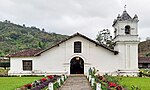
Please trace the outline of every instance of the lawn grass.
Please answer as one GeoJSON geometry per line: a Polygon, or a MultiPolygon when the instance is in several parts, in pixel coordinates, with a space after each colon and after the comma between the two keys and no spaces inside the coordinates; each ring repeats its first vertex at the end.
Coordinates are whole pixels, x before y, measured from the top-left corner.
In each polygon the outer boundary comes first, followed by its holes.
{"type": "Polygon", "coordinates": [[[32,83],[33,81],[41,79],[43,77],[0,77],[0,90],[14,90],[19,87],[23,86],[25,84],[32,83]]]}
{"type": "Polygon", "coordinates": [[[150,90],[150,78],[144,77],[119,77],[122,79],[120,81],[121,85],[127,86],[128,88],[128,90],[131,90],[132,85],[139,87],[141,90],[150,90]]]}

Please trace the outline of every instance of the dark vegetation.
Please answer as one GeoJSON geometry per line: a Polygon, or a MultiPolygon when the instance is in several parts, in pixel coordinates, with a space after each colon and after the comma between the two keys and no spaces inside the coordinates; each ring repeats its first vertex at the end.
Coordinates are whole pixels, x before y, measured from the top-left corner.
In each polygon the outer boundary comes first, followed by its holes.
{"type": "Polygon", "coordinates": [[[68,37],[67,35],[63,35],[54,33],[49,33],[44,30],[46,29],[40,29],[36,27],[32,26],[30,27],[26,27],[25,24],[21,25],[19,25],[9,22],[11,21],[6,20],[4,21],[0,21],[0,56],[4,56],[8,54],[16,52],[21,50],[35,48],[37,49],[38,48],[44,49],[45,48],[52,45],[53,44],[68,37]]]}
{"type": "Polygon", "coordinates": [[[10,62],[0,62],[0,67],[4,67],[2,68],[7,69],[7,67],[10,67],[10,62]]]}
{"type": "Polygon", "coordinates": [[[139,56],[144,57],[150,57],[150,40],[145,40],[147,41],[140,42],[138,47],[139,51],[138,49],[139,53],[139,56]]]}

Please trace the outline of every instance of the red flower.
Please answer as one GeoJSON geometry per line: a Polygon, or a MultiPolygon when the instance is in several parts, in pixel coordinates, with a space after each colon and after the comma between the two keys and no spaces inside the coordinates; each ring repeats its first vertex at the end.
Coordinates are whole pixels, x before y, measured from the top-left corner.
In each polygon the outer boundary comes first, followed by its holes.
{"type": "Polygon", "coordinates": [[[51,79],[55,77],[51,75],[46,77],[50,78],[48,79],[51,79]]]}
{"type": "Polygon", "coordinates": [[[40,80],[45,82],[47,79],[45,78],[43,78],[40,80]]]}
{"type": "Polygon", "coordinates": [[[115,83],[111,82],[107,83],[109,84],[109,87],[116,87],[117,85],[115,83]]]}

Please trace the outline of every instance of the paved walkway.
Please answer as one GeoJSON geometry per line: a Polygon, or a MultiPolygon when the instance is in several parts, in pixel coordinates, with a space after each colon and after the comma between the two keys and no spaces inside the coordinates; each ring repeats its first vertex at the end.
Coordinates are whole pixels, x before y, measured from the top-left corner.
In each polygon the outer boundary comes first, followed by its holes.
{"type": "Polygon", "coordinates": [[[77,75],[74,76],[73,75],[69,76],[69,77],[64,84],[60,90],[92,90],[90,84],[87,80],[85,76],[81,75],[79,75],[75,76],[77,75]]]}

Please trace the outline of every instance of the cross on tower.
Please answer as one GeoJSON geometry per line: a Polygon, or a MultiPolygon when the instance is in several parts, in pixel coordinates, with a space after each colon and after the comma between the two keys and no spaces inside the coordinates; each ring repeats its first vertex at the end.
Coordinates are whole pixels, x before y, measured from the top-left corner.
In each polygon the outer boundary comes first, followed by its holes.
{"type": "Polygon", "coordinates": [[[126,11],[126,4],[124,7],[124,11],[126,11]]]}

